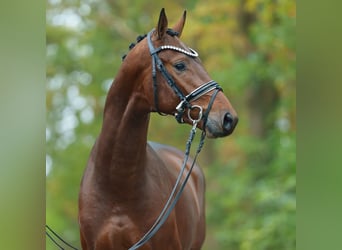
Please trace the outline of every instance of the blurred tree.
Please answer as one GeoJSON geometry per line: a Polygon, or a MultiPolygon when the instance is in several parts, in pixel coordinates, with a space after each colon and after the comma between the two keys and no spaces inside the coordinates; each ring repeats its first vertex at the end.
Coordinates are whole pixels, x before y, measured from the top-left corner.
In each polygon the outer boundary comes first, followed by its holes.
{"type": "MultiPolygon", "coordinates": [[[[47,114],[46,143],[47,158],[46,213],[47,222],[69,242],[79,247],[77,216],[77,204],[79,185],[90,150],[100,129],[104,102],[107,91],[121,63],[121,58],[128,50],[128,45],[137,35],[146,33],[155,26],[160,9],[165,6],[171,25],[179,18],[184,8],[188,9],[187,23],[183,33],[183,40],[199,52],[202,60],[212,78],[219,82],[241,117],[236,131],[229,139],[207,140],[200,161],[207,177],[207,238],[203,249],[295,249],[296,173],[295,139],[296,135],[295,109],[296,57],[295,46],[296,2],[292,0],[219,0],[163,1],[153,2],[138,0],[109,0],[105,1],[81,0],[49,0],[47,4],[46,21],[47,82],[46,99],[47,114]]],[[[148,138],[184,149],[189,127],[179,125],[171,118],[152,115],[148,138]]],[[[51,242],[47,240],[47,249],[55,249],[51,242]]]]}

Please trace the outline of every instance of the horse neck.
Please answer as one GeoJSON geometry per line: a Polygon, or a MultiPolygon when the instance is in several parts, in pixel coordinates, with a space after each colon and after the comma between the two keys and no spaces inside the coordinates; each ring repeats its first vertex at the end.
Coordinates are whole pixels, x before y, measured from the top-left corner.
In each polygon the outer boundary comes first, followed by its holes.
{"type": "Polygon", "coordinates": [[[121,70],[112,85],[108,93],[104,110],[104,115],[102,129],[97,142],[97,152],[95,160],[96,170],[99,178],[106,183],[112,185],[118,185],[122,186],[129,177],[131,183],[133,178],[139,178],[144,170],[144,165],[146,158],[147,133],[149,121],[149,111],[145,96],[140,91],[143,79],[139,79],[136,74],[122,74],[126,70],[121,70]]]}

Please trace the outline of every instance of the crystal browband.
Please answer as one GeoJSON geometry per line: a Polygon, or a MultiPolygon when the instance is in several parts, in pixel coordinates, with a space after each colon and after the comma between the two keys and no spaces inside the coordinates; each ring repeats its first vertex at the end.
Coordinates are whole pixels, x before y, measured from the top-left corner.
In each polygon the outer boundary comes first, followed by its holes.
{"type": "Polygon", "coordinates": [[[191,57],[197,57],[199,56],[197,52],[194,50],[190,48],[189,47],[190,52],[185,50],[181,48],[170,45],[163,45],[158,48],[158,51],[163,50],[174,50],[178,52],[183,53],[191,57]]]}

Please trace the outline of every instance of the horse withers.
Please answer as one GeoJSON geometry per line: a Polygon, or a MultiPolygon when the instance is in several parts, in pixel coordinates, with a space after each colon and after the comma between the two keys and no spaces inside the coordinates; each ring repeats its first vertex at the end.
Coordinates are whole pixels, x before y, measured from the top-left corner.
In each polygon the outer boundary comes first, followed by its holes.
{"type": "MultiPolygon", "coordinates": [[[[178,122],[187,123],[204,131],[207,136],[214,138],[226,136],[232,133],[238,121],[237,114],[217,83],[212,80],[202,65],[195,50],[189,48],[180,40],[186,17],[186,12],[172,29],[168,28],[168,22],[164,9],[162,9],[157,26],[146,36],[140,37],[137,44],[127,54],[108,93],[104,109],[102,129],[92,149],[82,181],[79,197],[79,218],[81,242],[83,250],[157,249],[183,250],[201,249],[205,236],[205,206],[204,202],[205,182],[201,169],[195,165],[180,198],[159,230],[142,243],[142,239],[154,224],[168,200],[181,169],[184,153],[172,147],[147,141],[147,136],[150,113],[157,112],[175,116],[178,122]]],[[[189,171],[192,159],[184,167],[189,171]]]]}

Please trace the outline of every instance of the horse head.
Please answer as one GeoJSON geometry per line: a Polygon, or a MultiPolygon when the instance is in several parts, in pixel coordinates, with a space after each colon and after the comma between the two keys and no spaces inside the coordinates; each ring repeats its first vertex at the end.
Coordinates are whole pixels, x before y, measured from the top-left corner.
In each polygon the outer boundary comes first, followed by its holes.
{"type": "Polygon", "coordinates": [[[135,49],[135,58],[140,61],[140,70],[146,73],[146,77],[142,80],[144,90],[148,100],[150,111],[173,115],[175,116],[178,122],[192,124],[196,122],[199,128],[206,131],[207,136],[213,138],[226,136],[232,133],[238,121],[237,114],[230,102],[223,93],[221,88],[216,82],[212,80],[203,66],[197,52],[184,44],[180,39],[184,26],[186,18],[186,10],[180,19],[172,29],[168,28],[168,19],[163,8],[160,13],[158,24],[147,36],[135,49]],[[149,57],[148,61],[145,56],[149,57]]]}

